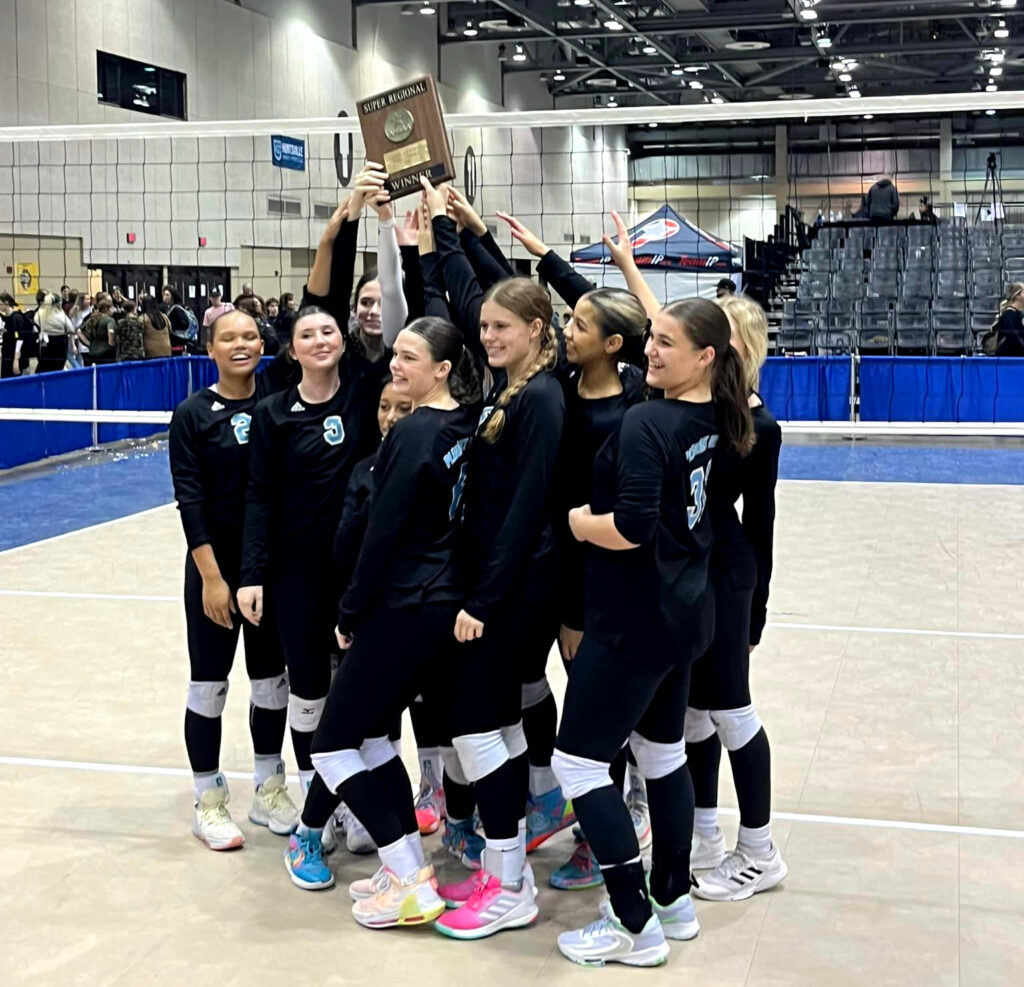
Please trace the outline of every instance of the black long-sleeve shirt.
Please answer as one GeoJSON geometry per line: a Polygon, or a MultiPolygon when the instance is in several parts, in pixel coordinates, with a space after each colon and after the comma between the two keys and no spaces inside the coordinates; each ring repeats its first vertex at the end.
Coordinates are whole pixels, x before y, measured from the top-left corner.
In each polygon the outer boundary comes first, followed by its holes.
{"type": "Polygon", "coordinates": [[[456,231],[456,224],[446,216],[434,217],[432,222],[436,252],[448,298],[453,321],[463,334],[464,342],[481,368],[486,365],[486,353],[480,340],[480,311],[484,293],[463,248],[456,231]]]}
{"type": "Polygon", "coordinates": [[[769,588],[772,572],[775,511],[775,492],[782,439],[781,429],[769,410],[763,405],[751,410],[756,438],[754,448],[748,456],[741,458],[728,445],[720,444],[713,455],[713,470],[708,482],[708,506],[715,538],[710,565],[718,578],[729,578],[735,587],[754,587],[750,619],[750,645],[759,644],[766,621],[769,588]],[[742,521],[737,514],[735,503],[743,496],[742,521]]]}
{"type": "Polygon", "coordinates": [[[382,445],[373,469],[371,494],[365,532],[352,579],[339,605],[339,630],[349,634],[365,614],[382,601],[392,608],[461,600],[463,589],[455,557],[458,508],[462,490],[467,449],[476,427],[479,408],[459,408],[449,411],[423,406],[392,427],[382,445]]]}
{"type": "Polygon", "coordinates": [[[424,283],[418,246],[412,245],[400,245],[399,248],[403,272],[403,291],[406,300],[408,315],[408,323],[426,314],[425,306],[424,283]]]}
{"type": "MultiPolygon", "coordinates": [[[[517,594],[530,603],[550,599],[556,590],[558,564],[554,514],[560,503],[554,479],[565,427],[565,401],[560,384],[549,371],[535,375],[505,407],[505,424],[497,440],[491,444],[478,435],[471,445],[465,495],[464,525],[470,592],[465,611],[484,623],[505,597],[517,594]]],[[[506,384],[506,375],[500,371],[485,404],[480,427],[487,423],[506,384]]]]}
{"type": "Polygon", "coordinates": [[[257,404],[270,393],[273,384],[264,373],[255,376],[255,391],[251,397],[234,400],[226,399],[208,387],[195,392],[178,405],[172,417],[169,433],[169,459],[176,501],[189,550],[210,544],[226,579],[235,580],[240,553],[249,467],[249,442],[252,414],[257,404]]]}
{"type": "Polygon", "coordinates": [[[637,548],[613,551],[586,544],[585,631],[612,647],[625,646],[632,660],[664,665],[695,657],[707,649],[713,634],[713,596],[709,591],[709,560],[714,536],[706,506],[706,478],[718,438],[714,404],[658,399],[634,405],[626,413],[616,442],[606,442],[595,466],[593,512],[596,516],[613,512],[616,530],[637,548]]]}
{"type": "Polygon", "coordinates": [[[345,493],[343,508],[334,540],[333,555],[338,571],[340,585],[347,586],[353,573],[366,527],[372,484],[372,472],[379,453],[379,449],[353,467],[345,493]]]}
{"type": "Polygon", "coordinates": [[[1014,308],[1008,307],[1000,316],[995,327],[999,335],[998,356],[1024,356],[1024,314],[1014,308]]]}
{"type": "Polygon", "coordinates": [[[372,364],[349,352],[339,366],[340,388],[328,402],[313,404],[300,398],[297,384],[259,403],[254,411],[250,436],[250,469],[246,498],[241,585],[264,585],[268,569],[283,558],[312,571],[331,566],[331,546],[343,506],[345,490],[354,464],[369,455],[379,444],[379,429],[375,412],[381,386],[382,361],[372,364]]]}
{"type": "Polygon", "coordinates": [[[485,293],[494,283],[517,275],[488,230],[480,236],[467,229],[463,229],[459,234],[460,241],[481,288],[485,293]]]}
{"type": "Polygon", "coordinates": [[[537,273],[550,285],[569,307],[574,309],[580,298],[585,294],[593,290],[594,286],[559,255],[551,250],[538,262],[537,273]]]}
{"type": "Polygon", "coordinates": [[[423,279],[424,303],[424,315],[442,318],[454,323],[447,301],[443,274],[437,253],[430,253],[420,256],[420,266],[423,279]]]}

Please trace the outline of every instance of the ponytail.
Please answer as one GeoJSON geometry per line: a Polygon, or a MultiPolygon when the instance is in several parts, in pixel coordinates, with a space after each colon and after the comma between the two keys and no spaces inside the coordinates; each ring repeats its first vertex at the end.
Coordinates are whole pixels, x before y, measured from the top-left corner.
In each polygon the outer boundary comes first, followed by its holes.
{"type": "Polygon", "coordinates": [[[482,384],[473,359],[468,350],[464,346],[461,355],[450,373],[448,382],[451,395],[461,406],[465,406],[477,404],[482,400],[482,384]]]}
{"type": "Polygon", "coordinates": [[[448,361],[451,366],[447,380],[449,392],[454,400],[463,406],[475,404],[481,400],[481,382],[472,358],[462,342],[461,332],[448,321],[438,317],[424,316],[410,322],[403,331],[408,331],[421,337],[427,345],[432,359],[437,363],[448,361]]]}
{"type": "Polygon", "coordinates": [[[748,390],[745,378],[743,363],[735,349],[727,344],[722,351],[717,351],[711,370],[711,392],[716,405],[719,428],[722,435],[740,456],[748,455],[754,444],[754,429],[748,402],[748,390]]]}

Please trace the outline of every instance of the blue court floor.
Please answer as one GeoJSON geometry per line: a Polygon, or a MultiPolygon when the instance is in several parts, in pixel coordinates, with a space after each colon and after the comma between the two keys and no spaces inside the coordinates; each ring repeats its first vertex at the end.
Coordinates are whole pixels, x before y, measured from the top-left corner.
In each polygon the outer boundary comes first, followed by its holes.
{"type": "MultiPolygon", "coordinates": [[[[173,502],[165,440],[153,440],[129,449],[92,451],[58,464],[0,474],[0,551],[119,518],[173,502]]],[[[784,444],[780,465],[780,479],[864,482],[1024,485],[1024,447],[950,447],[926,444],[914,445],[868,444],[862,441],[831,444],[784,444]]]]}

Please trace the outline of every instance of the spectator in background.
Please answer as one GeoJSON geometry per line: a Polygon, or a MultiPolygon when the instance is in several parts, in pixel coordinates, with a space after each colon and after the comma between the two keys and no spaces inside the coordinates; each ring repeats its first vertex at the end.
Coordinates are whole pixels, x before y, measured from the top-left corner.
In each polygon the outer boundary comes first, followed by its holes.
{"type": "Polygon", "coordinates": [[[865,202],[867,218],[873,222],[894,220],[898,213],[900,204],[898,192],[891,178],[883,174],[871,187],[867,194],[865,202]]]}
{"type": "Polygon", "coordinates": [[[168,318],[162,311],[159,303],[152,296],[146,295],[142,301],[143,342],[145,358],[149,359],[171,357],[170,322],[168,318]]]}
{"type": "Polygon", "coordinates": [[[60,293],[61,305],[66,314],[74,300],[74,294],[69,286],[65,284],[60,287],[60,293]]]}
{"type": "Polygon", "coordinates": [[[145,331],[143,322],[137,314],[137,307],[134,301],[126,299],[124,303],[124,314],[117,322],[115,332],[115,355],[118,362],[134,360],[141,360],[145,358],[144,337],[145,331]]]}
{"type": "Polygon", "coordinates": [[[111,290],[112,315],[116,320],[124,311],[124,307],[127,300],[122,292],[121,288],[117,286],[113,286],[111,290]]]}
{"type": "Polygon", "coordinates": [[[93,312],[93,300],[90,294],[84,291],[77,294],[68,313],[69,318],[75,330],[74,334],[69,337],[67,361],[74,368],[80,368],[85,365],[82,357],[83,347],[80,343],[80,332],[86,322],[93,312]]]}
{"type": "Polygon", "coordinates": [[[34,323],[39,332],[39,357],[38,372],[42,373],[63,370],[67,361],[68,343],[68,336],[74,335],[75,330],[63,309],[60,295],[50,293],[45,295],[34,317],[34,323]]]}
{"type": "Polygon", "coordinates": [[[297,306],[293,293],[285,292],[280,297],[279,312],[275,324],[277,337],[282,345],[287,345],[290,340],[291,328],[297,310],[297,306]]]}
{"type": "Polygon", "coordinates": [[[279,303],[278,299],[273,297],[265,300],[266,318],[272,323],[276,323],[279,312],[279,303]]]}
{"type": "Polygon", "coordinates": [[[734,297],[736,290],[735,282],[728,278],[723,278],[716,284],[716,299],[721,299],[727,297],[734,297]]]}
{"type": "Polygon", "coordinates": [[[98,305],[96,314],[87,322],[85,331],[89,341],[88,360],[90,365],[109,363],[113,362],[115,358],[115,344],[116,322],[112,315],[113,306],[111,299],[106,298],[98,305]]]}
{"type": "Polygon", "coordinates": [[[180,294],[171,286],[165,285],[162,291],[163,306],[170,323],[172,335],[194,342],[198,341],[198,323],[194,314],[183,305],[180,294]]]}
{"type": "Polygon", "coordinates": [[[221,287],[217,286],[211,286],[209,297],[210,305],[204,312],[202,324],[204,330],[209,327],[216,318],[225,313],[234,310],[234,306],[230,303],[222,303],[221,287]]]}
{"type": "Polygon", "coordinates": [[[280,343],[276,334],[276,326],[266,318],[262,300],[257,295],[239,297],[237,309],[250,315],[256,323],[264,343],[264,351],[266,355],[276,355],[280,349],[280,343]]]}
{"type": "Polygon", "coordinates": [[[995,335],[993,347],[983,343],[983,348],[988,355],[1020,357],[1024,355],[1024,288],[1024,283],[1010,283],[1000,305],[999,316],[992,328],[995,335]],[[994,354],[990,353],[990,349],[994,349],[994,354]]]}
{"type": "Polygon", "coordinates": [[[240,303],[243,299],[248,298],[255,297],[251,283],[243,283],[241,293],[233,302],[235,308],[240,308],[240,303]]]}
{"type": "Polygon", "coordinates": [[[934,212],[928,196],[925,195],[920,198],[917,212],[910,217],[916,221],[934,226],[938,226],[938,218],[934,212]]]}
{"type": "MultiPolygon", "coordinates": [[[[14,297],[4,291],[0,296],[0,316],[3,320],[3,334],[0,343],[0,378],[18,376],[22,373],[20,365],[25,355],[23,350],[27,342],[38,338],[30,322],[18,308],[14,297]]],[[[29,360],[28,373],[35,372],[35,358],[29,360]]]]}

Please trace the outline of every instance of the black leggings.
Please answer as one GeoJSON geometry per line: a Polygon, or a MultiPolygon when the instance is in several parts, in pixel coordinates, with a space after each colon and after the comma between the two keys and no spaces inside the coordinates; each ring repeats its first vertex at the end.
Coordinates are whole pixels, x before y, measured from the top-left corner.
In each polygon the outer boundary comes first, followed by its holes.
{"type": "MultiPolygon", "coordinates": [[[[285,663],[273,621],[263,621],[258,628],[236,615],[231,629],[221,627],[205,615],[202,600],[203,580],[190,553],[186,558],[184,581],[184,598],[191,681],[197,682],[226,682],[232,667],[240,632],[243,638],[247,673],[250,680],[262,680],[284,675],[285,663]]],[[[194,773],[208,773],[218,769],[221,737],[221,718],[207,717],[186,709],[185,738],[190,763],[194,773]]],[[[250,730],[256,755],[281,754],[286,713],[284,709],[272,710],[250,705],[250,730]]],[[[222,553],[217,556],[222,573],[234,580],[238,562],[222,553]]]]}
{"type": "Polygon", "coordinates": [[[323,770],[317,772],[303,816],[305,825],[320,828],[342,798],[380,847],[416,830],[410,782],[400,760],[385,749],[381,764],[370,770],[342,771],[347,775],[337,788],[331,781],[336,771],[320,762],[336,754],[351,757],[367,740],[386,737],[396,717],[419,695],[436,711],[443,709],[445,684],[432,666],[450,652],[458,606],[450,602],[395,609],[380,605],[357,628],[350,651],[344,655],[330,689],[324,714],[312,742],[312,751],[323,770]]]}

